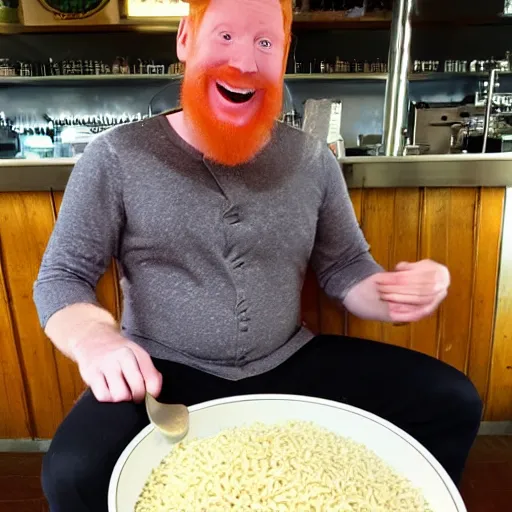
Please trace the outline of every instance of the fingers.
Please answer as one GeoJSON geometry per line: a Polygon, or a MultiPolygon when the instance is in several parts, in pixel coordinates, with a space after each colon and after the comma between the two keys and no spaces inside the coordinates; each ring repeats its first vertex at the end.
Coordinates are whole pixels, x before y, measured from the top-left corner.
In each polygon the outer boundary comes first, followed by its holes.
{"type": "Polygon", "coordinates": [[[375,282],[380,286],[406,286],[408,287],[415,286],[419,287],[432,284],[438,281],[435,272],[425,272],[419,273],[415,270],[406,270],[402,271],[394,271],[378,274],[375,278],[375,282]]]}
{"type": "Polygon", "coordinates": [[[145,390],[151,395],[156,398],[159,396],[162,386],[162,376],[155,367],[148,353],[139,347],[137,345],[134,349],[134,353],[143,379],[145,384],[145,390]]]}
{"type": "Polygon", "coordinates": [[[86,383],[90,386],[91,390],[99,402],[115,402],[132,401],[139,402],[145,397],[145,383],[133,351],[127,347],[116,351],[104,359],[100,365],[96,366],[91,366],[84,371],[82,377],[86,383]]]}
{"type": "Polygon", "coordinates": [[[437,299],[438,294],[421,295],[393,293],[381,293],[380,296],[381,300],[384,300],[388,302],[410,305],[418,306],[419,305],[427,305],[431,303],[437,299]]]}
{"type": "Polygon", "coordinates": [[[430,295],[426,296],[401,295],[397,294],[382,294],[380,299],[387,302],[391,305],[395,307],[403,306],[405,308],[415,308],[422,306],[435,308],[446,298],[447,294],[446,290],[430,295]]]}
{"type": "Polygon", "coordinates": [[[137,359],[133,351],[127,349],[125,354],[119,360],[123,376],[130,391],[131,397],[135,403],[139,403],[144,400],[146,388],[143,376],[139,367],[137,359]]]}
{"type": "Polygon", "coordinates": [[[96,370],[90,373],[84,380],[91,390],[96,398],[99,402],[113,402],[130,401],[132,397],[123,377],[119,365],[117,369],[110,368],[105,372],[96,370]]]}
{"type": "Polygon", "coordinates": [[[395,270],[400,271],[402,271],[410,269],[411,265],[411,263],[407,262],[400,262],[396,265],[395,270]]]}
{"type": "Polygon", "coordinates": [[[103,373],[99,372],[95,372],[87,378],[83,377],[86,384],[90,387],[92,392],[96,398],[100,402],[111,402],[112,398],[103,373]]]}
{"type": "Polygon", "coordinates": [[[415,322],[423,318],[424,318],[432,313],[432,308],[428,306],[410,306],[398,305],[399,307],[393,308],[390,304],[389,312],[390,318],[392,322],[403,323],[415,322]]]}
{"type": "Polygon", "coordinates": [[[132,394],[126,381],[125,378],[120,361],[115,360],[110,363],[104,371],[104,374],[113,402],[132,401],[132,394]]]}
{"type": "Polygon", "coordinates": [[[388,302],[388,309],[390,318],[392,322],[402,323],[415,322],[431,315],[446,296],[447,292],[442,292],[438,294],[426,304],[408,304],[392,302],[388,302]]]}
{"type": "Polygon", "coordinates": [[[401,262],[396,265],[394,271],[380,273],[375,276],[375,282],[380,285],[408,286],[409,287],[416,285],[420,286],[425,285],[431,285],[435,283],[447,288],[450,284],[450,274],[448,270],[444,265],[428,260],[423,260],[415,263],[405,262],[401,262]]]}
{"type": "Polygon", "coordinates": [[[390,285],[392,284],[383,285],[377,284],[377,289],[380,294],[392,294],[415,295],[434,295],[440,292],[446,288],[441,282],[427,282],[429,283],[402,285],[390,285]]]}
{"type": "Polygon", "coordinates": [[[390,318],[392,322],[397,323],[407,323],[416,322],[429,316],[433,313],[430,308],[420,308],[415,311],[408,313],[390,313],[390,318]]]}
{"type": "Polygon", "coordinates": [[[432,313],[435,309],[446,296],[450,281],[449,271],[443,266],[429,260],[423,260],[415,263],[401,262],[396,265],[395,271],[380,273],[375,276],[376,289],[381,300],[388,303],[395,316],[392,320],[401,322],[418,320],[432,313]],[[397,304],[414,307],[414,310],[400,310],[391,305],[397,304]]]}

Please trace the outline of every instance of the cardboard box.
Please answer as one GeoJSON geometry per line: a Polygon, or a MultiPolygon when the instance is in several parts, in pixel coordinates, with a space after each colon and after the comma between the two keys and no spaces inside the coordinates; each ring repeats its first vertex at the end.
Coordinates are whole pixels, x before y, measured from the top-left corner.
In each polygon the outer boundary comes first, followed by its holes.
{"type": "Polygon", "coordinates": [[[61,25],[97,25],[118,24],[120,20],[119,11],[119,4],[118,0],[20,0],[22,24],[29,26],[41,26],[48,25],[52,26],[61,25]]]}

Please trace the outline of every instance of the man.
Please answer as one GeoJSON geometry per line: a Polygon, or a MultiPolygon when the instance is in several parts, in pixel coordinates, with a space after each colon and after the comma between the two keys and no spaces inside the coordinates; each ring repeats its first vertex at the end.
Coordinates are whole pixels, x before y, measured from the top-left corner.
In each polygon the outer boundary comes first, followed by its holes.
{"type": "Polygon", "coordinates": [[[180,111],[110,130],[91,142],[72,172],[58,220],[43,259],[34,294],[42,325],[55,346],[76,363],[88,388],[57,431],[43,465],[43,486],[52,512],[106,511],[109,477],[115,462],[130,440],[148,423],[143,402],[146,391],[162,401],[190,404],[221,397],[251,393],[288,393],[310,395],[345,402],[382,416],[410,433],[436,456],[457,483],[480,422],[481,402],[472,384],[458,370],[425,355],[384,344],[335,336],[313,336],[300,322],[300,294],[307,266],[311,263],[325,292],[358,317],[384,321],[413,322],[433,313],[446,295],[450,280],[446,267],[431,261],[401,264],[388,273],[374,262],[356,220],[339,166],[325,143],[276,121],[280,108],[291,25],[291,0],[193,0],[189,17],[181,22],[177,42],[178,57],[186,64],[180,111]],[[120,263],[125,308],[121,326],[97,304],[93,289],[114,256],[120,263]]]}

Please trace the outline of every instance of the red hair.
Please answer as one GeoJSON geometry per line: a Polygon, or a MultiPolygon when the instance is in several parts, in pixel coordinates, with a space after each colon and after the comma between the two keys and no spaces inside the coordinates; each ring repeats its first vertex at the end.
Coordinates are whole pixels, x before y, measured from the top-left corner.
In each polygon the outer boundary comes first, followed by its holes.
{"type": "MultiPolygon", "coordinates": [[[[190,5],[188,18],[190,22],[194,32],[198,29],[209,4],[210,0],[184,0],[190,5]]],[[[286,61],[289,48],[292,23],[293,21],[292,0],[278,0],[281,6],[283,18],[283,26],[285,37],[285,61],[286,61]]]]}

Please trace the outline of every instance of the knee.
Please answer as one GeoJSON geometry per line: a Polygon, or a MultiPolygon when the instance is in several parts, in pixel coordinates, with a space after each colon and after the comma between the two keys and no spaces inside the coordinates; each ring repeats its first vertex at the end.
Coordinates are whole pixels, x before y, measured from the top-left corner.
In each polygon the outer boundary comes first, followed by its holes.
{"type": "Polygon", "coordinates": [[[41,481],[44,493],[49,503],[59,510],[62,504],[76,501],[76,497],[81,494],[80,489],[86,489],[93,482],[94,474],[94,469],[88,461],[90,460],[87,454],[59,447],[59,441],[57,437],[52,443],[49,450],[45,455],[43,459],[41,474],[41,481]]]}
{"type": "Polygon", "coordinates": [[[457,418],[463,423],[478,428],[482,418],[483,406],[482,400],[476,388],[472,382],[465,374],[450,366],[445,365],[444,372],[439,372],[441,376],[435,388],[436,392],[433,398],[438,401],[445,411],[457,418]]]}

